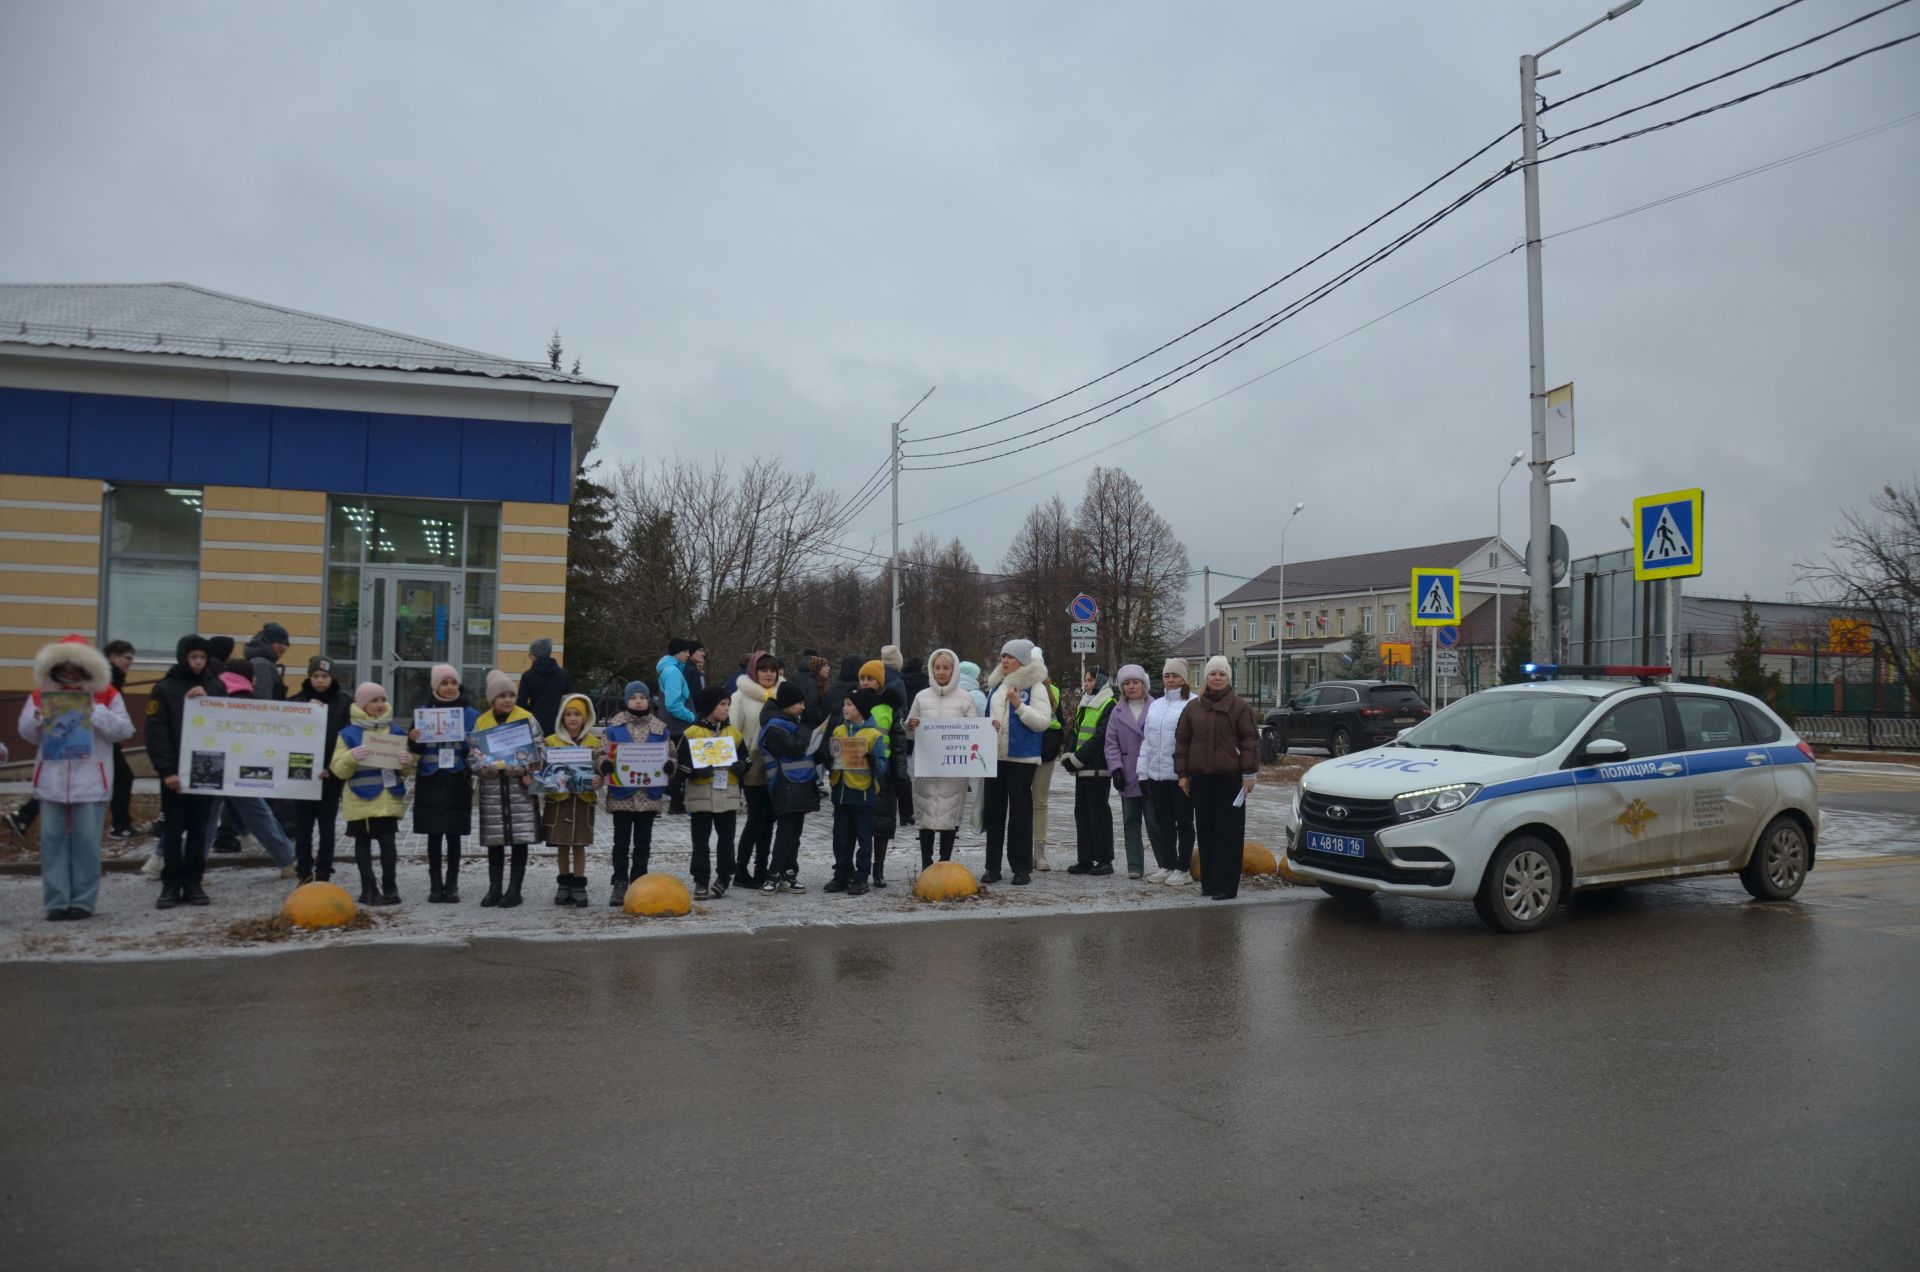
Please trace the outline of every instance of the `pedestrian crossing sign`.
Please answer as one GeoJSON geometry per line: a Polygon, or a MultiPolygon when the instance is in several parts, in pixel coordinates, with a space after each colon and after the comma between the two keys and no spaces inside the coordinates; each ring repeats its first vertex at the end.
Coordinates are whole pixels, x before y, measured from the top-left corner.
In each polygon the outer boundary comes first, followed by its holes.
{"type": "Polygon", "coordinates": [[[1456,569],[1416,568],[1412,571],[1410,616],[1414,627],[1445,627],[1460,622],[1459,597],[1460,572],[1456,569]]]}
{"type": "Polygon", "coordinates": [[[1633,521],[1636,531],[1635,578],[1642,581],[1698,576],[1703,572],[1704,491],[1700,489],[1689,489],[1635,499],[1633,521]]]}

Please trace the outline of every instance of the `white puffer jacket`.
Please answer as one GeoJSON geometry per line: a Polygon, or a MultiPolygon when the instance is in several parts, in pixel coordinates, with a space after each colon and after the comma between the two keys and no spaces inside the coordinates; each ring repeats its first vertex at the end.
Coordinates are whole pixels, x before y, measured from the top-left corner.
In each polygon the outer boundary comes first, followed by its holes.
{"type": "Polygon", "coordinates": [[[750,764],[741,780],[744,786],[767,786],[766,755],[758,746],[766,703],[787,679],[780,676],[773,691],[763,688],[753,676],[758,656],[749,662],[748,673],[739,680],[730,700],[729,721],[741,734],[745,745],[752,753],[750,764]]]}
{"type": "Polygon", "coordinates": [[[25,700],[17,728],[22,739],[38,746],[42,736],[40,704],[41,693],[66,689],[52,680],[53,668],[67,663],[84,669],[87,682],[72,689],[86,692],[94,698],[90,715],[92,734],[92,759],[43,761],[35,764],[34,793],[42,801],[65,804],[106,802],[111,796],[114,744],[132,737],[133,727],[123,696],[111,686],[111,670],[105,658],[89,646],[74,642],[62,642],[42,648],[35,661],[35,678],[40,687],[25,700]]]}
{"type": "Polygon", "coordinates": [[[1138,763],[1138,775],[1142,780],[1175,781],[1174,756],[1177,731],[1181,716],[1194,699],[1191,690],[1182,690],[1180,698],[1174,698],[1171,693],[1151,702],[1147,712],[1141,751],[1138,763]]]}
{"type": "MultiPolygon", "coordinates": [[[[953,651],[942,648],[934,651],[927,660],[930,678],[929,686],[917,694],[908,713],[908,722],[976,717],[978,713],[972,696],[962,685],[958,672],[959,660],[953,651]],[[934,662],[943,656],[951,660],[956,669],[947,685],[930,682],[934,662]]],[[[967,805],[968,779],[964,777],[915,777],[913,783],[917,828],[929,830],[958,830],[967,805]]]]}

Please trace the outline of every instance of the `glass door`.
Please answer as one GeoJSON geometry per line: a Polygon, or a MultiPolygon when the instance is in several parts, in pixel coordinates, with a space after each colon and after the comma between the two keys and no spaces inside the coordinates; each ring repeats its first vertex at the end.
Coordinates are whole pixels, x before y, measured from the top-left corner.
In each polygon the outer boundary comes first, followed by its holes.
{"type": "Polygon", "coordinates": [[[366,677],[387,687],[398,720],[405,720],[414,709],[428,704],[431,698],[430,671],[439,662],[461,667],[465,585],[460,571],[417,568],[367,569],[362,572],[360,649],[365,651],[366,677]]]}

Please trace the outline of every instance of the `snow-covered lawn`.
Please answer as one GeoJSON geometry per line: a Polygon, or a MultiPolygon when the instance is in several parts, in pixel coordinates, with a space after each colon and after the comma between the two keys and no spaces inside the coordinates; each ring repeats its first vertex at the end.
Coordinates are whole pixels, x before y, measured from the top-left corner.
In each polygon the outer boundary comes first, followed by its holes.
{"type": "MultiPolygon", "coordinates": [[[[585,909],[554,906],[554,855],[536,846],[531,853],[523,907],[507,910],[479,907],[488,882],[484,850],[463,854],[460,904],[428,904],[424,838],[401,838],[400,906],[362,909],[371,921],[357,930],[296,934],[264,943],[253,932],[233,933],[234,925],[275,916],[294,883],[270,868],[212,868],[205,878],[212,905],[156,911],[157,882],[126,871],[106,874],[96,915],[85,922],[49,923],[43,916],[38,875],[0,876],[0,960],[186,957],[305,948],[321,945],[392,943],[461,944],[492,937],[534,940],[631,937],[702,932],[746,934],[769,929],[1142,910],[1211,905],[1196,887],[1174,888],[1126,879],[1119,802],[1115,798],[1116,875],[1100,878],[1068,875],[1064,868],[1073,863],[1072,778],[1057,773],[1050,801],[1050,872],[1035,872],[1031,886],[993,885],[969,902],[930,904],[912,898],[911,886],[920,864],[915,828],[888,853],[888,888],[855,898],[821,891],[831,875],[831,811],[809,817],[800,855],[804,895],[731,891],[722,899],[696,903],[695,913],[684,918],[642,919],[609,906],[611,820],[602,815],[588,863],[592,904],[585,909]]],[[[1247,837],[1280,851],[1293,793],[1290,785],[1261,784],[1250,801],[1247,837]]],[[[656,824],[651,869],[689,880],[690,837],[687,818],[662,816],[656,824]]],[[[1318,890],[1290,887],[1271,877],[1242,879],[1241,902],[1319,897],[1318,890]]],[[[956,856],[978,874],[984,869],[984,836],[961,832],[956,856]]],[[[349,843],[342,836],[334,879],[356,895],[359,888],[349,843]]]]}

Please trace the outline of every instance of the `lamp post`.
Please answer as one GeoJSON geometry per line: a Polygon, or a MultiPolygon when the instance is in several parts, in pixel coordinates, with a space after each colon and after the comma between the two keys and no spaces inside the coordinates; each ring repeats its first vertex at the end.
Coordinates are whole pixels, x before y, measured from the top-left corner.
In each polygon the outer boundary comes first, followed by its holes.
{"type": "Polygon", "coordinates": [[[1304,501],[1296,503],[1282,527],[1280,534],[1280,555],[1277,603],[1275,619],[1276,649],[1275,708],[1281,707],[1284,694],[1284,654],[1285,620],[1284,612],[1286,548],[1285,541],[1287,530],[1293,520],[1304,508],[1304,501]]]}
{"type": "MultiPolygon", "coordinates": [[[[1504,565],[1495,574],[1494,584],[1496,596],[1495,663],[1493,670],[1496,684],[1502,668],[1502,604],[1504,588],[1504,565]]],[[[1503,490],[1504,482],[1524,459],[1524,453],[1516,451],[1496,487],[1496,539],[1497,549],[1504,549],[1503,526],[1503,490]]]]}
{"type": "Polygon", "coordinates": [[[1531,654],[1535,661],[1550,662],[1552,580],[1549,569],[1551,502],[1548,471],[1552,462],[1547,456],[1544,328],[1536,89],[1539,60],[1586,32],[1637,7],[1641,0],[1628,0],[1536,53],[1521,55],[1520,63],[1526,265],[1529,336],[1529,382],[1531,447],[1530,520],[1531,540],[1527,562],[1530,579],[1529,602],[1533,625],[1531,654]]]}

